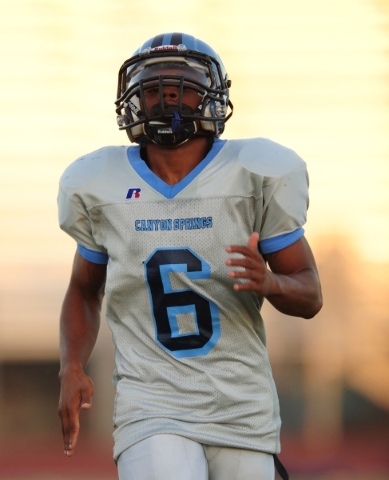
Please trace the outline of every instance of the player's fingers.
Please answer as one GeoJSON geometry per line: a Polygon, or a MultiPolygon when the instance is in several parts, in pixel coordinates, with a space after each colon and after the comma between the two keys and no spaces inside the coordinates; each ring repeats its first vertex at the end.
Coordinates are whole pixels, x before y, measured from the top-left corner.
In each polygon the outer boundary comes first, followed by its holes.
{"type": "Polygon", "coordinates": [[[259,254],[258,248],[258,244],[260,237],[258,233],[254,231],[254,233],[250,235],[247,245],[230,245],[226,246],[226,251],[229,253],[239,253],[246,256],[251,254],[255,254],[255,255],[259,254]]]}
{"type": "Polygon", "coordinates": [[[235,283],[233,286],[234,290],[237,291],[255,291],[256,289],[256,284],[253,282],[246,282],[244,283],[235,283]]]}
{"type": "Polygon", "coordinates": [[[66,433],[65,437],[67,440],[65,443],[65,454],[68,456],[72,456],[74,452],[77,443],[79,432],[80,427],[79,420],[79,410],[75,411],[69,411],[68,413],[69,419],[66,433]]]}
{"type": "Polygon", "coordinates": [[[77,441],[78,430],[77,423],[77,418],[74,422],[74,417],[67,408],[62,410],[60,415],[61,419],[62,432],[64,447],[64,454],[68,456],[72,455],[75,445],[77,441]]]}
{"type": "Polygon", "coordinates": [[[61,420],[62,430],[64,445],[65,455],[69,456],[73,455],[77,443],[80,427],[79,415],[81,409],[89,409],[92,404],[92,399],[94,387],[91,379],[82,372],[82,374],[75,372],[61,378],[61,393],[58,412],[61,420]]]}
{"type": "Polygon", "coordinates": [[[235,254],[234,253],[242,255],[243,257],[252,258],[259,258],[260,256],[258,250],[252,250],[247,247],[248,246],[238,245],[231,245],[226,247],[226,251],[231,254],[235,254]]]}
{"type": "Polygon", "coordinates": [[[247,246],[248,246],[249,249],[254,252],[258,252],[258,244],[260,237],[258,233],[256,232],[255,232],[250,235],[247,246]]]}
{"type": "Polygon", "coordinates": [[[257,269],[261,266],[265,265],[262,259],[260,258],[251,258],[245,257],[243,258],[230,258],[226,259],[225,264],[232,267],[241,267],[247,269],[257,269]]]}
{"type": "Polygon", "coordinates": [[[63,439],[64,447],[64,453],[68,456],[72,456],[76,445],[79,431],[80,427],[79,422],[79,413],[81,406],[81,400],[82,396],[80,391],[80,394],[75,396],[67,401],[62,400],[59,410],[59,414],[61,421],[63,439]]]}
{"type": "Polygon", "coordinates": [[[93,383],[92,383],[91,379],[87,379],[89,380],[89,385],[82,390],[81,397],[81,408],[87,410],[85,409],[89,409],[92,405],[92,398],[94,391],[93,383]]]}
{"type": "MultiPolygon", "coordinates": [[[[261,274],[266,271],[266,265],[261,255],[253,255],[249,257],[233,258],[227,258],[224,263],[229,267],[234,267],[243,269],[246,271],[252,271],[261,274]]],[[[238,272],[242,270],[230,270],[238,272]]],[[[234,275],[229,275],[232,276],[234,275]]]]}
{"type": "Polygon", "coordinates": [[[62,434],[64,447],[64,452],[66,455],[66,450],[68,446],[69,442],[68,427],[68,418],[67,411],[58,410],[60,411],[58,412],[60,417],[62,434]]]}
{"type": "Polygon", "coordinates": [[[264,276],[264,275],[259,273],[256,271],[252,269],[247,269],[243,270],[232,270],[228,272],[228,276],[231,278],[247,279],[248,280],[255,281],[259,282],[264,276]]]}
{"type": "Polygon", "coordinates": [[[90,409],[92,405],[92,401],[90,397],[84,397],[81,403],[81,408],[85,410],[90,409]]]}
{"type": "Polygon", "coordinates": [[[251,253],[251,251],[247,246],[241,245],[229,245],[224,249],[229,253],[239,253],[243,255],[247,255],[251,253]]]}
{"type": "Polygon", "coordinates": [[[92,406],[93,384],[89,378],[90,384],[86,387],[80,393],[80,399],[77,408],[68,410],[69,417],[68,430],[66,437],[68,438],[68,442],[65,446],[65,454],[68,456],[72,456],[74,452],[77,442],[79,434],[80,426],[79,415],[80,409],[88,409],[92,406]]]}

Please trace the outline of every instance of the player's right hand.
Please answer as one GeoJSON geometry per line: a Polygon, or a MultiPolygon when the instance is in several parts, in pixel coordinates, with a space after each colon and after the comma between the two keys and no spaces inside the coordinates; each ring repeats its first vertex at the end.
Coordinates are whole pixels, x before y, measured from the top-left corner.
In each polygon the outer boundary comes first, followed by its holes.
{"type": "Polygon", "coordinates": [[[67,456],[72,456],[77,443],[80,425],[79,422],[80,409],[89,409],[92,404],[92,398],[94,389],[92,380],[87,376],[81,368],[76,369],[69,369],[65,371],[61,371],[59,376],[61,384],[61,389],[58,412],[61,422],[64,447],[64,454],[67,456]]]}

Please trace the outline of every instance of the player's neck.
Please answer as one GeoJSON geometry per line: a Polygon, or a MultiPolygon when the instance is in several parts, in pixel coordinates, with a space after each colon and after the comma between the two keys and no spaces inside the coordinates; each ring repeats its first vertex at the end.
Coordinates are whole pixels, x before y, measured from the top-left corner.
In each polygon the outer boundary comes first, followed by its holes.
{"type": "Polygon", "coordinates": [[[148,144],[146,147],[146,154],[147,158],[145,160],[152,171],[167,184],[173,186],[183,179],[187,175],[201,162],[208,152],[210,147],[209,139],[206,137],[199,137],[190,140],[177,148],[166,147],[154,144],[148,144]]]}

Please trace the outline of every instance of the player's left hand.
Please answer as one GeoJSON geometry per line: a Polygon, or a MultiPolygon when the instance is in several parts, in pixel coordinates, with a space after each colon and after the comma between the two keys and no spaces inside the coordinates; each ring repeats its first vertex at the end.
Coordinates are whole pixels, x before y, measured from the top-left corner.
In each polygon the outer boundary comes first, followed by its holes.
{"type": "Polygon", "coordinates": [[[258,250],[259,234],[255,232],[250,237],[246,246],[238,245],[230,245],[225,248],[228,253],[238,253],[243,256],[239,258],[228,258],[225,262],[228,267],[240,267],[245,270],[237,270],[231,269],[228,274],[231,279],[242,279],[247,281],[234,283],[233,287],[235,291],[253,291],[257,296],[265,297],[273,293],[275,288],[275,276],[267,267],[265,262],[258,250]]]}

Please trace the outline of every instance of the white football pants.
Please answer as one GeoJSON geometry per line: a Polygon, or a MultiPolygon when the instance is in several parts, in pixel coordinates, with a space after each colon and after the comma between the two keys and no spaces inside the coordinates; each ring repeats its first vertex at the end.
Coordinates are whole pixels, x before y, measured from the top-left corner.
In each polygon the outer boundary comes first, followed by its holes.
{"type": "Polygon", "coordinates": [[[274,460],[272,455],[266,453],[235,448],[218,447],[203,445],[181,436],[169,434],[159,434],[148,438],[134,445],[125,451],[119,456],[118,465],[119,480],[274,480],[275,476],[274,460]]]}

